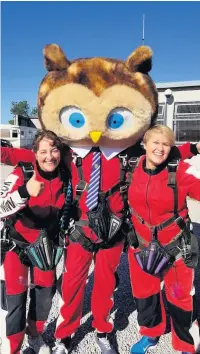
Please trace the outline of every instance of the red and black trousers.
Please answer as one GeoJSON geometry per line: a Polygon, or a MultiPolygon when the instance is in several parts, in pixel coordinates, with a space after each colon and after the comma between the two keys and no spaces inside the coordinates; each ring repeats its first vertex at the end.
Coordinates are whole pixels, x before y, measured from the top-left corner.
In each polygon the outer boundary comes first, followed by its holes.
{"type": "Polygon", "coordinates": [[[40,269],[30,267],[30,280],[31,284],[30,289],[30,301],[28,314],[28,318],[26,319],[27,296],[28,284],[28,273],[29,269],[26,265],[22,264],[18,256],[14,251],[9,251],[6,255],[4,262],[4,266],[7,310],[6,323],[6,335],[8,342],[7,344],[10,349],[10,354],[19,354],[24,337],[25,332],[33,337],[43,332],[44,325],[48,317],[52,303],[52,299],[56,291],[55,282],[55,270],[49,271],[41,271],[40,269]]]}
{"type": "MultiPolygon", "coordinates": [[[[163,278],[167,301],[167,305],[171,320],[172,336],[172,345],[175,350],[180,351],[187,351],[193,353],[195,352],[193,339],[189,331],[192,324],[193,304],[192,289],[193,287],[194,271],[186,266],[180,257],[166,273],[163,278]]],[[[166,314],[163,302],[161,290],[161,281],[160,279],[145,272],[141,269],[134,256],[135,250],[130,247],[128,256],[129,260],[130,274],[132,290],[135,299],[138,315],[138,323],[140,327],[140,331],[141,335],[153,337],[158,337],[165,333],[166,325],[166,314]]]]}

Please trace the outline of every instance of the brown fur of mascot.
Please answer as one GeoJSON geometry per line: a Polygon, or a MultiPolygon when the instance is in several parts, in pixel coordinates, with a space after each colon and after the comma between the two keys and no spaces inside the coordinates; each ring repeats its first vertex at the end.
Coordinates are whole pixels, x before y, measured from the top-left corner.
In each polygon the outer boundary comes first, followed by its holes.
{"type": "Polygon", "coordinates": [[[39,117],[42,127],[52,130],[65,139],[69,145],[77,146],[92,145],[98,144],[102,146],[111,147],[120,147],[124,148],[136,144],[141,138],[150,125],[153,123],[157,113],[158,103],[158,96],[155,85],[148,74],[152,66],[152,52],[150,48],[145,46],[140,46],[124,61],[114,59],[100,58],[78,59],[71,62],[66,58],[61,48],[57,44],[47,45],[44,49],[44,55],[46,68],[49,72],[43,80],[39,88],[38,101],[39,117]],[[80,128],[72,126],[69,119],[70,114],[79,112],[84,117],[84,123],[80,128]],[[110,118],[114,113],[119,113],[123,116],[124,120],[123,124],[116,129],[109,126],[110,118]]]}

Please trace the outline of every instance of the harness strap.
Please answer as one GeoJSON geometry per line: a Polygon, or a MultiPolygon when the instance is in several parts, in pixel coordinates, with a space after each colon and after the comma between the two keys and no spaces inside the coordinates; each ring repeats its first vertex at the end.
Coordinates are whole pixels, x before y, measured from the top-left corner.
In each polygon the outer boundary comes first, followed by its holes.
{"type": "Polygon", "coordinates": [[[82,227],[83,226],[88,226],[89,225],[89,221],[84,219],[80,219],[82,220],[75,221],[75,225],[77,225],[82,227]]]}
{"type": "Polygon", "coordinates": [[[88,184],[85,182],[83,174],[82,165],[82,158],[76,154],[74,152],[72,156],[74,158],[74,162],[77,168],[79,177],[79,181],[76,187],[76,194],[73,202],[74,202],[75,205],[78,206],[79,201],[84,191],[88,189],[88,184]]]}
{"type": "Polygon", "coordinates": [[[19,166],[22,170],[24,178],[24,183],[27,183],[32,176],[33,176],[34,168],[32,163],[28,162],[26,162],[20,161],[17,166],[19,166]]]}
{"type": "Polygon", "coordinates": [[[9,230],[9,236],[16,244],[17,245],[22,249],[25,249],[29,244],[15,229],[13,225],[10,225],[9,230]]]}
{"type": "Polygon", "coordinates": [[[161,223],[157,225],[151,225],[147,222],[140,216],[137,213],[132,207],[131,211],[141,224],[144,224],[151,230],[161,231],[162,230],[170,225],[175,222],[179,227],[182,231],[183,230],[187,227],[185,222],[183,218],[179,215],[179,212],[184,209],[184,207],[180,210],[178,210],[178,191],[176,181],[176,172],[178,164],[178,160],[171,160],[173,161],[169,162],[167,166],[168,170],[168,187],[172,189],[173,190],[174,200],[174,215],[162,223],[161,223]]]}
{"type": "MultiPolygon", "coordinates": [[[[119,190],[124,204],[122,211],[125,218],[130,217],[130,210],[128,200],[128,188],[130,184],[132,178],[132,174],[134,170],[138,163],[139,159],[135,158],[130,159],[130,164],[128,159],[128,155],[122,154],[118,156],[120,160],[120,182],[111,188],[106,192],[99,191],[99,198],[106,198],[110,196],[119,190]]],[[[91,241],[87,239],[81,231],[81,227],[90,225],[88,220],[79,220],[75,222],[74,229],[70,230],[69,228],[69,237],[72,241],[78,242],[86,249],[93,252],[98,250],[101,247],[107,247],[108,245],[104,243],[104,244],[90,244],[91,241]]],[[[84,180],[82,166],[82,159],[75,154],[73,154],[74,162],[78,170],[78,173],[80,180],[76,188],[76,196],[73,202],[76,208],[77,207],[83,192],[88,189],[88,185],[84,180]]]]}
{"type": "Polygon", "coordinates": [[[129,160],[127,154],[120,154],[118,156],[120,160],[120,182],[111,188],[105,193],[105,197],[111,196],[113,194],[117,191],[119,190],[123,200],[124,206],[124,210],[129,210],[128,197],[128,188],[131,182],[133,173],[139,162],[139,158],[135,157],[131,157],[129,160]]]}
{"type": "Polygon", "coordinates": [[[76,195],[73,202],[74,202],[75,205],[78,205],[80,199],[84,191],[88,189],[88,185],[87,184],[84,180],[80,180],[76,187],[76,195]]]}
{"type": "Polygon", "coordinates": [[[121,184],[120,189],[120,193],[122,197],[124,204],[124,210],[129,214],[130,214],[130,210],[128,200],[128,189],[131,183],[133,173],[138,165],[139,161],[139,158],[135,157],[131,157],[128,161],[128,156],[126,155],[119,155],[120,161],[120,182],[121,184]]]}
{"type": "Polygon", "coordinates": [[[174,215],[173,216],[162,223],[157,225],[151,225],[147,222],[140,216],[137,213],[132,207],[131,210],[131,211],[133,215],[137,218],[140,223],[145,225],[151,230],[155,228],[158,230],[156,231],[160,231],[162,230],[170,225],[175,222],[182,230],[185,228],[185,222],[181,216],[177,213],[178,214],[174,215]]]}
{"type": "Polygon", "coordinates": [[[78,243],[85,249],[90,252],[96,252],[99,248],[99,244],[95,244],[82,233],[81,230],[78,229],[74,227],[72,231],[71,231],[69,235],[69,239],[73,242],[78,243]]]}
{"type": "Polygon", "coordinates": [[[120,189],[121,183],[120,182],[118,183],[107,191],[106,193],[105,191],[105,197],[106,197],[110,196],[116,192],[120,189]]]}
{"type": "MultiPolygon", "coordinates": [[[[61,231],[59,234],[59,244],[63,245],[63,235],[61,235],[63,230],[68,228],[67,225],[69,222],[69,208],[71,204],[71,194],[72,192],[71,179],[67,177],[66,179],[66,171],[61,169],[60,169],[61,178],[63,183],[63,191],[65,195],[65,202],[61,219],[61,231]]],[[[9,237],[14,240],[14,241],[19,248],[22,249],[26,248],[29,243],[15,230],[14,225],[18,218],[22,216],[25,212],[30,218],[34,221],[37,227],[37,219],[31,211],[30,209],[23,209],[21,212],[17,212],[14,216],[6,220],[9,230],[9,237]]],[[[24,182],[27,183],[33,175],[34,169],[32,163],[20,161],[17,166],[21,167],[24,177],[24,182]]],[[[40,225],[38,225],[38,228],[43,228],[40,221],[40,225]]],[[[54,224],[56,221],[54,219],[54,224]]]]}
{"type": "MultiPolygon", "coordinates": [[[[176,173],[179,161],[178,159],[173,159],[175,160],[170,161],[167,166],[169,174],[168,177],[168,187],[172,189],[174,197],[174,216],[178,216],[175,221],[176,223],[182,231],[187,230],[188,232],[188,228],[186,223],[183,218],[179,215],[178,206],[178,191],[176,179],[176,173]]],[[[188,222],[189,220],[189,216],[187,221],[188,222]]]]}
{"type": "MultiPolygon", "coordinates": [[[[139,158],[133,157],[132,158],[128,160],[128,155],[126,154],[121,154],[118,156],[120,160],[120,182],[115,185],[116,186],[111,187],[108,191],[104,193],[105,197],[106,198],[112,195],[119,190],[123,200],[124,204],[124,208],[127,209],[129,208],[128,201],[128,187],[130,184],[132,177],[132,175],[139,162],[139,158]]],[[[73,153],[74,162],[77,168],[79,177],[79,182],[76,187],[76,195],[74,199],[75,206],[76,204],[77,206],[82,195],[85,190],[88,190],[88,184],[85,182],[83,174],[82,165],[82,158],[75,153],[73,153]]]]}
{"type": "Polygon", "coordinates": [[[76,166],[78,170],[79,179],[81,180],[85,179],[83,178],[82,163],[82,158],[76,154],[74,152],[72,156],[74,158],[76,166]]]}
{"type": "Polygon", "coordinates": [[[177,214],[178,210],[178,191],[176,181],[176,173],[178,165],[179,160],[176,159],[169,162],[167,166],[169,174],[168,175],[168,187],[172,189],[173,190],[174,198],[174,214],[177,214]]]}
{"type": "MultiPolygon", "coordinates": [[[[174,238],[169,244],[163,246],[168,253],[172,256],[176,258],[180,253],[181,255],[180,245],[180,241],[182,233],[178,233],[174,238]]],[[[142,250],[146,249],[148,247],[149,243],[142,238],[142,237],[137,234],[138,241],[139,245],[138,247],[142,250]]]]}

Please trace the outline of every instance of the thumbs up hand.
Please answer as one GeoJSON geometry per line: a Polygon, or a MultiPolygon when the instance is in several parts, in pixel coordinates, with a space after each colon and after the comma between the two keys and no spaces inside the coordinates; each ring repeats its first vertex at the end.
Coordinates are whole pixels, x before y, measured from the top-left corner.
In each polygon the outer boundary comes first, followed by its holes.
{"type": "Polygon", "coordinates": [[[34,171],[33,175],[29,181],[27,182],[26,187],[28,192],[30,196],[35,197],[39,196],[42,192],[44,188],[44,183],[37,180],[36,176],[36,172],[34,171]]]}

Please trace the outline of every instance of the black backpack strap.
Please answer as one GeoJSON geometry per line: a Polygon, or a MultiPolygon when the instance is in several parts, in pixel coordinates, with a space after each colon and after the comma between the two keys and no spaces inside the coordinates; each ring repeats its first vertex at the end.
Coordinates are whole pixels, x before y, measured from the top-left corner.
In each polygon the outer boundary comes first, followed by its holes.
{"type": "Polygon", "coordinates": [[[132,180],[132,176],[135,170],[138,165],[140,158],[141,157],[132,157],[128,160],[129,170],[127,176],[127,181],[129,184],[130,185],[132,180]]]}
{"type": "Polygon", "coordinates": [[[119,154],[118,157],[120,161],[120,182],[111,188],[105,193],[105,197],[111,196],[113,194],[117,191],[119,190],[123,200],[124,206],[124,210],[128,211],[129,210],[128,197],[128,188],[130,184],[132,179],[132,175],[139,162],[139,158],[137,157],[133,157],[129,159],[127,154],[119,154]]]}
{"type": "Polygon", "coordinates": [[[128,171],[128,155],[126,154],[119,154],[118,157],[120,161],[120,182],[121,184],[126,181],[126,174],[128,171]]]}
{"type": "Polygon", "coordinates": [[[69,239],[73,242],[78,243],[85,249],[90,252],[97,252],[100,247],[100,244],[93,243],[89,238],[87,238],[82,230],[82,228],[78,226],[75,227],[75,224],[70,231],[69,239]]]}
{"type": "Polygon", "coordinates": [[[174,200],[174,216],[168,220],[164,223],[163,222],[163,227],[165,227],[169,225],[169,221],[172,220],[178,225],[181,230],[184,230],[186,226],[185,222],[178,212],[178,191],[176,179],[176,174],[179,162],[179,159],[176,159],[169,161],[167,167],[168,171],[168,187],[172,189],[173,190],[174,200]]]}
{"type": "Polygon", "coordinates": [[[138,165],[139,161],[139,158],[137,157],[131,157],[127,162],[126,169],[125,180],[125,184],[126,188],[124,194],[122,188],[122,192],[120,188],[120,192],[122,196],[124,203],[125,210],[129,211],[130,214],[130,210],[128,200],[128,189],[131,183],[133,174],[135,170],[135,169],[138,165]]]}
{"type": "Polygon", "coordinates": [[[127,182],[127,174],[129,170],[128,157],[128,155],[126,154],[119,154],[120,164],[120,194],[122,198],[124,205],[124,210],[123,210],[126,215],[130,213],[128,199],[128,189],[129,185],[127,182]]]}
{"type": "Polygon", "coordinates": [[[73,202],[74,202],[75,205],[78,206],[79,201],[83,193],[87,188],[88,186],[84,179],[82,167],[82,158],[76,154],[74,152],[72,156],[73,157],[75,165],[76,165],[78,171],[79,179],[80,179],[76,187],[76,195],[73,202]]]}
{"type": "Polygon", "coordinates": [[[179,160],[176,159],[176,160],[169,161],[167,166],[168,172],[168,187],[172,189],[173,190],[174,198],[174,214],[175,216],[178,212],[178,192],[176,180],[176,173],[179,161],[179,160]]]}
{"type": "Polygon", "coordinates": [[[24,177],[24,183],[27,183],[29,180],[33,175],[34,171],[34,167],[32,163],[30,162],[26,162],[20,161],[17,166],[18,167],[20,167],[23,173],[24,177]]]}
{"type": "Polygon", "coordinates": [[[105,193],[105,197],[107,197],[113,195],[116,191],[120,190],[120,194],[123,196],[127,192],[126,179],[126,174],[128,170],[128,155],[126,154],[119,154],[118,157],[120,161],[120,182],[115,185],[112,187],[106,192],[105,193]]]}

